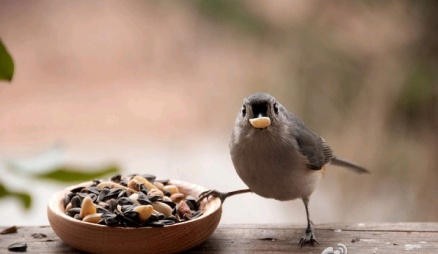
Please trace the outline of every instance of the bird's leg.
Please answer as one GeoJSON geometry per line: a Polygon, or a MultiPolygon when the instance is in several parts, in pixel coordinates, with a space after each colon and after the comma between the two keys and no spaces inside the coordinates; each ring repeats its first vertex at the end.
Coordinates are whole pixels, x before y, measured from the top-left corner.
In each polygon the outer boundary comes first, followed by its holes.
{"type": "Polygon", "coordinates": [[[234,195],[246,193],[251,192],[251,190],[249,189],[242,189],[240,190],[233,191],[229,192],[220,192],[216,190],[208,190],[201,193],[198,198],[197,202],[198,204],[204,199],[209,197],[210,196],[217,197],[221,200],[222,204],[225,200],[227,198],[234,195]]]}
{"type": "Polygon", "coordinates": [[[305,235],[300,239],[299,243],[300,247],[302,247],[306,245],[309,245],[314,246],[315,244],[319,244],[317,240],[315,238],[311,224],[309,213],[309,209],[308,206],[309,202],[309,198],[307,197],[306,197],[302,199],[305,207],[307,219],[307,227],[305,233],[305,235]]]}

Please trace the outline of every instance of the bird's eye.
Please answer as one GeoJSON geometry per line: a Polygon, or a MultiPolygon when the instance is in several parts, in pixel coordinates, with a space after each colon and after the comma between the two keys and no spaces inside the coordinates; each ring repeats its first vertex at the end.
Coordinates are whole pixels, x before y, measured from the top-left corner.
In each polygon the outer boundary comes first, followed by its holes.
{"type": "Polygon", "coordinates": [[[242,116],[245,117],[246,113],[246,107],[247,106],[243,105],[242,110],[242,116]]]}
{"type": "Polygon", "coordinates": [[[275,113],[276,114],[280,113],[279,112],[278,104],[276,103],[273,104],[273,109],[275,113]]]}

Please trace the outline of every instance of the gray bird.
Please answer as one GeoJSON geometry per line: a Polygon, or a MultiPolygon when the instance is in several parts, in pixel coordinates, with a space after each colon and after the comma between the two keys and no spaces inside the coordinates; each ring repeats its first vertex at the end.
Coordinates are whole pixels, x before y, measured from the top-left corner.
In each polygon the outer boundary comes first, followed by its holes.
{"type": "Polygon", "coordinates": [[[344,160],[337,158],[330,147],[323,138],[311,130],[298,118],[290,112],[271,95],[264,93],[255,93],[244,99],[242,107],[236,119],[230,142],[230,154],[237,173],[249,189],[240,190],[226,193],[222,193],[215,190],[208,191],[200,195],[200,200],[211,195],[219,197],[223,200],[232,195],[248,192],[253,192],[263,197],[284,201],[293,200],[298,198],[302,199],[306,210],[307,224],[305,234],[299,242],[300,246],[308,244],[313,245],[317,243],[312,228],[309,213],[309,199],[322,175],[322,169],[327,163],[345,167],[359,173],[369,173],[366,169],[344,160]]]}

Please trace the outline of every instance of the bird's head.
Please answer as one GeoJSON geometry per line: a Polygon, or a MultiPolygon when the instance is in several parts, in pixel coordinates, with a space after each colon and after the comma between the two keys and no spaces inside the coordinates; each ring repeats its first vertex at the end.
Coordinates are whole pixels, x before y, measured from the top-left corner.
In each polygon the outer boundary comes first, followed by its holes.
{"type": "Polygon", "coordinates": [[[248,131],[252,129],[261,130],[267,130],[275,128],[279,126],[286,118],[286,110],[274,97],[269,94],[265,93],[255,93],[245,98],[240,112],[237,117],[236,124],[240,126],[244,130],[248,131]]]}

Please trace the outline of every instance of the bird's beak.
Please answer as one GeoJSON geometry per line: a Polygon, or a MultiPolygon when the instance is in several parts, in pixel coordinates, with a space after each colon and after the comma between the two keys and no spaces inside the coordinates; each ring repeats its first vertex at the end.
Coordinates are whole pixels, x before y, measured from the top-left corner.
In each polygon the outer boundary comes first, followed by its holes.
{"type": "Polygon", "coordinates": [[[271,125],[271,119],[268,117],[262,117],[260,114],[259,116],[255,118],[249,119],[250,124],[255,128],[261,129],[266,128],[271,125]]]}

